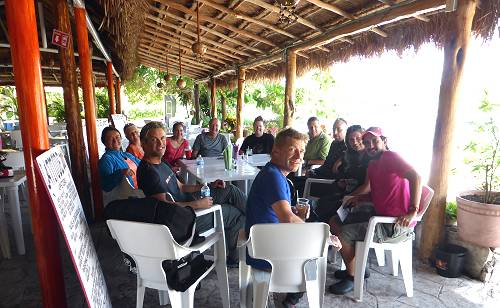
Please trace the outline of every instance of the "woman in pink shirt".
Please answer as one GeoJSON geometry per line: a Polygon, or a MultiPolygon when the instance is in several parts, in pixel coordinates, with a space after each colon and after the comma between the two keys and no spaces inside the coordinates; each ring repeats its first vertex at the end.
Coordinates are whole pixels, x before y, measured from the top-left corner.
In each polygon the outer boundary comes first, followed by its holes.
{"type": "Polygon", "coordinates": [[[184,130],[185,128],[183,122],[178,122],[173,125],[173,137],[166,138],[165,153],[162,159],[172,166],[175,166],[178,159],[182,158],[186,148],[189,148],[189,143],[184,137],[184,130]]]}

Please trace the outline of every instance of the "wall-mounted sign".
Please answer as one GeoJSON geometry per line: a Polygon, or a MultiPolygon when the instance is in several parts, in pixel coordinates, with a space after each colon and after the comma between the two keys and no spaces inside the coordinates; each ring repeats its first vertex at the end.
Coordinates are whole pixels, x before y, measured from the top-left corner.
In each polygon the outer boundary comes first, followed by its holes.
{"type": "Polygon", "coordinates": [[[56,29],[53,30],[52,39],[52,44],[65,48],[68,46],[69,40],[69,34],[63,32],[56,29]]]}

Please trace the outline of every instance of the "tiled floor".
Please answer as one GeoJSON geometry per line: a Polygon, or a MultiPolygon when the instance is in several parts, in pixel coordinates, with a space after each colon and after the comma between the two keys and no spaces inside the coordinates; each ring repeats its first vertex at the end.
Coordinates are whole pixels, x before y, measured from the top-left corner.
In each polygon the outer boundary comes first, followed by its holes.
{"type": "MultiPolygon", "coordinates": [[[[454,307],[500,307],[500,281],[485,284],[465,277],[451,279],[438,276],[433,268],[420,263],[414,264],[414,298],[406,297],[402,277],[392,277],[387,266],[381,268],[375,265],[375,259],[370,259],[371,276],[365,283],[364,302],[358,303],[352,299],[352,293],[342,296],[326,294],[324,307],[454,307]]],[[[23,256],[14,255],[12,259],[0,259],[0,307],[42,307],[34,256],[34,250],[29,225],[25,223],[25,235],[27,246],[27,254],[23,256]]],[[[127,267],[121,263],[121,255],[115,242],[108,236],[102,224],[92,225],[92,232],[114,307],[135,307],[136,285],[135,276],[127,271],[127,267]]],[[[68,307],[86,307],[81,289],[70,260],[66,252],[63,252],[66,291],[68,307]]],[[[202,287],[195,295],[195,307],[222,307],[216,284],[215,274],[210,274],[202,283],[202,287]]],[[[238,276],[238,269],[229,269],[231,307],[239,307],[238,276]]],[[[157,292],[153,290],[147,290],[143,307],[159,307],[157,292]]],[[[279,303],[283,295],[277,294],[270,297],[269,307],[282,307],[279,303]]],[[[330,276],[338,266],[329,264],[327,286],[336,281],[330,276]]],[[[308,307],[305,296],[296,307],[308,307]]],[[[23,211],[23,221],[28,222],[26,207],[23,211]]]]}

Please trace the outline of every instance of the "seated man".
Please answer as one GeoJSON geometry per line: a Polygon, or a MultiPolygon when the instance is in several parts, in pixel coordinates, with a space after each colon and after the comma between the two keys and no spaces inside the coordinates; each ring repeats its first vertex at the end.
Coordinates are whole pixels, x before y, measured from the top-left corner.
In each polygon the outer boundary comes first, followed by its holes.
{"type": "Polygon", "coordinates": [[[196,159],[200,155],[203,157],[212,157],[221,156],[223,151],[228,145],[226,138],[221,134],[219,134],[219,130],[220,124],[217,118],[212,118],[209,123],[209,132],[199,134],[196,138],[193,145],[192,150],[192,159],[196,159]]]}
{"type": "MultiPolygon", "coordinates": [[[[350,205],[356,206],[362,202],[369,200],[373,202],[376,215],[398,217],[396,224],[376,224],[374,241],[381,242],[388,241],[395,242],[403,240],[412,235],[413,227],[417,223],[413,220],[418,212],[422,188],[420,175],[396,153],[387,149],[387,139],[383,135],[382,130],[377,127],[371,127],[363,134],[363,143],[368,155],[372,158],[368,166],[367,176],[364,184],[359,187],[350,195],[357,196],[351,199],[350,205]]],[[[329,291],[335,294],[344,294],[352,290],[354,286],[354,272],[355,242],[364,240],[367,229],[368,222],[343,225],[340,234],[340,239],[343,248],[340,253],[348,269],[335,272],[335,277],[343,280],[329,287],[329,291]]]]}
{"type": "MultiPolygon", "coordinates": [[[[291,192],[286,177],[290,172],[294,172],[301,165],[304,151],[304,146],[308,137],[290,128],[288,128],[277,135],[271,154],[271,161],[259,172],[254,181],[249,194],[247,204],[247,214],[245,228],[246,233],[248,237],[251,226],[261,223],[303,223],[309,214],[308,212],[300,212],[296,214],[292,211],[291,202],[291,192]]],[[[247,254],[247,264],[255,268],[263,270],[270,270],[271,266],[267,261],[250,258],[247,254]]],[[[302,296],[302,293],[289,293],[283,303],[286,307],[296,304],[302,296]]]]}
{"type": "Polygon", "coordinates": [[[309,134],[309,140],[306,146],[304,155],[304,159],[306,162],[306,168],[307,168],[313,165],[322,165],[325,161],[329,151],[331,141],[328,135],[323,132],[320,125],[319,121],[317,117],[312,117],[308,119],[307,123],[309,134]]]}
{"type": "MultiPolygon", "coordinates": [[[[211,187],[212,197],[200,198],[198,193],[203,185],[194,185],[182,184],[176,177],[174,173],[166,163],[162,162],[162,158],[164,154],[166,134],[163,125],[159,122],[150,122],[143,127],[140,134],[141,141],[145,154],[138,168],[137,175],[139,186],[144,192],[146,196],[155,198],[159,200],[167,202],[166,193],[170,193],[173,197],[176,205],[183,206],[189,206],[195,209],[209,208],[213,203],[221,204],[224,224],[229,263],[235,263],[237,259],[236,245],[239,230],[244,227],[246,198],[240,190],[231,184],[226,186],[223,180],[218,180],[210,184],[211,187]]],[[[207,230],[212,226],[213,218],[211,215],[205,215],[197,218],[196,223],[196,229],[200,232],[207,230]]]]}
{"type": "Polygon", "coordinates": [[[320,167],[310,170],[308,174],[308,177],[328,179],[332,179],[336,172],[334,164],[343,156],[347,148],[345,141],[346,134],[347,128],[347,122],[342,118],[337,118],[333,125],[333,135],[334,139],[331,145],[327,156],[324,162],[320,167]]]}
{"type": "Polygon", "coordinates": [[[262,117],[258,116],[254,121],[253,125],[254,133],[246,138],[243,143],[239,152],[240,155],[244,154],[248,148],[252,149],[252,154],[270,154],[274,143],[274,137],[270,134],[264,133],[265,128],[264,125],[264,121],[262,117]]]}

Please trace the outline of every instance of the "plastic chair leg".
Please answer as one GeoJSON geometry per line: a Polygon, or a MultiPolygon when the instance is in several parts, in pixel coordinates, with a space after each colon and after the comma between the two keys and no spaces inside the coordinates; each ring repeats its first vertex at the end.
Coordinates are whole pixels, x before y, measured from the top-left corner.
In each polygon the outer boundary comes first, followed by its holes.
{"type": "Polygon", "coordinates": [[[168,295],[170,299],[170,303],[172,308],[193,308],[194,304],[194,294],[196,286],[197,285],[192,285],[189,289],[184,292],[180,292],[173,290],[169,289],[168,291],[168,295]]]}
{"type": "Polygon", "coordinates": [[[323,303],[324,287],[324,282],[326,279],[326,277],[321,278],[320,276],[323,276],[323,268],[322,263],[326,262],[326,258],[322,258],[309,260],[305,263],[304,268],[304,272],[308,303],[309,307],[318,308],[322,307],[323,303]]]}
{"type": "Polygon", "coordinates": [[[169,296],[168,295],[168,291],[164,290],[158,290],[159,300],[160,306],[161,306],[165,305],[170,304],[169,296]]]}
{"type": "Polygon", "coordinates": [[[253,280],[253,308],[263,308],[267,307],[268,296],[269,292],[269,288],[271,273],[257,270],[252,270],[253,280]]]}
{"type": "Polygon", "coordinates": [[[361,302],[363,298],[364,277],[367,261],[369,246],[364,243],[366,242],[356,242],[356,246],[355,251],[356,252],[355,259],[355,264],[354,287],[354,300],[361,302]]]}
{"type": "Polygon", "coordinates": [[[399,249],[392,249],[390,255],[392,267],[392,272],[393,276],[398,276],[398,272],[400,256],[399,256],[400,254],[399,249]]]}
{"type": "Polygon", "coordinates": [[[382,267],[383,266],[385,266],[385,253],[384,249],[380,248],[374,248],[377,261],[378,265],[382,267]]]}
{"type": "Polygon", "coordinates": [[[136,308],[142,308],[143,306],[144,297],[145,293],[145,288],[142,284],[142,282],[139,277],[137,280],[137,289],[136,304],[136,308]]]}
{"type": "Polygon", "coordinates": [[[412,265],[412,241],[409,240],[402,244],[401,251],[401,259],[400,257],[401,270],[405,286],[406,292],[408,297],[413,297],[413,288],[412,265]]]}
{"type": "Polygon", "coordinates": [[[216,255],[215,264],[216,262],[215,268],[218,280],[218,286],[221,296],[223,308],[230,308],[229,289],[228,278],[226,265],[224,241],[220,240],[215,244],[215,257],[216,255]]]}
{"type": "Polygon", "coordinates": [[[241,261],[241,257],[240,255],[239,270],[239,277],[240,299],[240,307],[243,308],[249,307],[247,301],[248,303],[247,295],[248,297],[248,290],[250,275],[251,267],[247,265],[245,261],[241,261]]]}
{"type": "Polygon", "coordinates": [[[6,219],[3,206],[4,204],[4,200],[1,195],[0,198],[0,247],[2,254],[5,258],[10,259],[11,257],[10,244],[8,234],[7,222],[6,219]]]}

